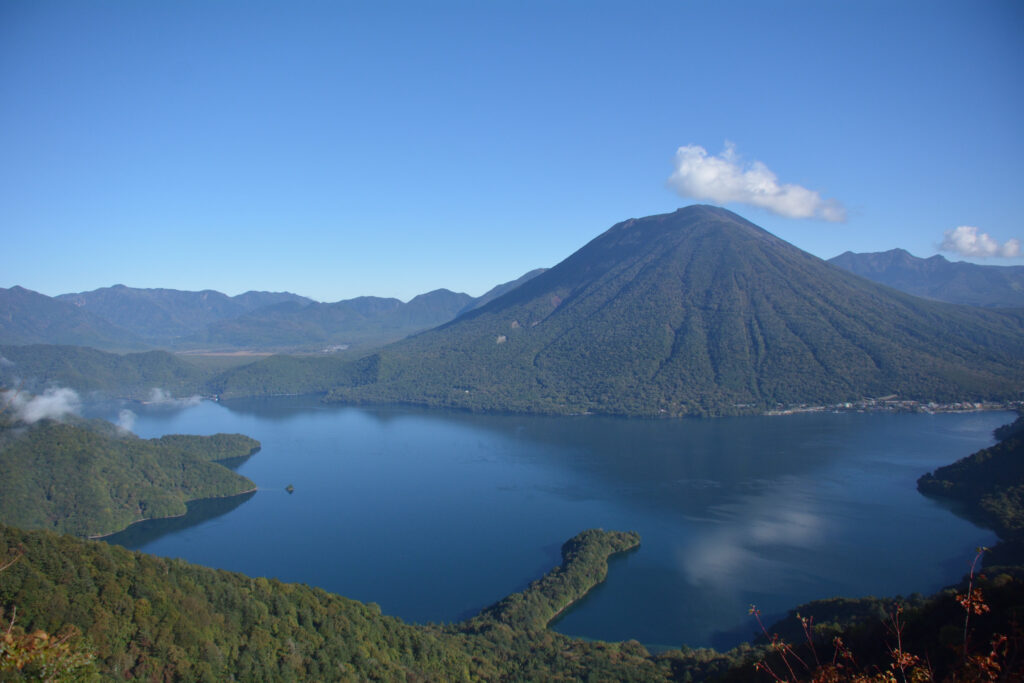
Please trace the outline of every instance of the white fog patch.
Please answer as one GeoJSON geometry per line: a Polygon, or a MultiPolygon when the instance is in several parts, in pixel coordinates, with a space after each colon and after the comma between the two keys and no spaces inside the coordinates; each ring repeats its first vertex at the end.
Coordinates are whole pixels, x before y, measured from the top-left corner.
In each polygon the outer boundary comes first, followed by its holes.
{"type": "Polygon", "coordinates": [[[137,416],[134,412],[129,409],[123,409],[119,411],[117,422],[117,425],[119,429],[125,432],[133,432],[134,426],[137,416]]]}
{"type": "Polygon", "coordinates": [[[760,161],[744,162],[737,154],[734,143],[726,142],[724,151],[718,156],[710,156],[706,149],[695,144],[678,148],[675,159],[675,169],[666,183],[681,196],[701,200],[708,200],[722,204],[734,202],[766,209],[780,216],[791,218],[810,218],[843,223],[846,219],[846,209],[836,200],[822,198],[819,193],[795,184],[780,183],[776,174],[760,161]]]}
{"type": "Polygon", "coordinates": [[[7,391],[2,393],[2,402],[3,410],[12,412],[16,419],[31,424],[43,419],[53,419],[58,420],[70,414],[77,414],[81,406],[81,402],[77,393],[69,388],[50,388],[40,395],[35,395],[17,391],[7,391]]]}
{"type": "Polygon", "coordinates": [[[1021,243],[1019,239],[1010,239],[1001,244],[987,233],[980,232],[978,227],[972,226],[961,226],[944,232],[944,238],[939,247],[940,250],[972,258],[1015,258],[1021,254],[1021,243]]]}
{"type": "Polygon", "coordinates": [[[197,395],[183,398],[176,398],[169,392],[161,388],[154,388],[150,391],[147,403],[161,406],[174,407],[187,407],[196,405],[202,401],[201,397],[197,395]]]}

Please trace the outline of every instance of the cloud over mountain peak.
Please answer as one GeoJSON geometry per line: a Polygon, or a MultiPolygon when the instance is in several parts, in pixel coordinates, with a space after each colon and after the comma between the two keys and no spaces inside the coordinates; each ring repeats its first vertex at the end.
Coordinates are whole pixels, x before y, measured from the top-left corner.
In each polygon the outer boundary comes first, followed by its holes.
{"type": "Polygon", "coordinates": [[[706,149],[697,145],[689,145],[678,148],[674,161],[675,169],[666,183],[681,196],[720,203],[739,203],[766,209],[780,216],[791,218],[810,218],[842,223],[846,218],[846,210],[837,200],[821,198],[820,193],[795,184],[780,183],[777,176],[762,161],[744,162],[737,153],[733,143],[727,142],[724,150],[719,156],[709,155],[706,149]]]}

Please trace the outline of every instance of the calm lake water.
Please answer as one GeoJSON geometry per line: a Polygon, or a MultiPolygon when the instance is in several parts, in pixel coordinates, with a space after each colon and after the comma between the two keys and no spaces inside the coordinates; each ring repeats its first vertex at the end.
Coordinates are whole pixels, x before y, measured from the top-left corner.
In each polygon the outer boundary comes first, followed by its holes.
{"type": "Polygon", "coordinates": [[[560,561],[560,544],[585,528],[636,530],[643,536],[642,547],[612,561],[609,579],[554,624],[564,634],[607,640],[635,639],[652,646],[729,647],[749,638],[755,628],[747,609],[754,602],[769,619],[807,600],[836,596],[890,595],[932,591],[964,575],[978,545],[992,545],[996,537],[917,493],[914,481],[922,474],[992,443],[991,429],[1012,419],[1009,413],[942,415],[831,414],[673,421],[478,415],[411,409],[371,409],[322,405],[310,397],[171,406],[134,406],[134,431],[145,438],[174,433],[242,432],[263,442],[258,454],[229,465],[258,484],[259,492],[246,497],[193,504],[186,518],[143,523],[107,540],[158,555],[180,557],[203,565],[314,585],[358,600],[380,604],[384,612],[414,622],[461,620],[528,584],[560,561]]]}

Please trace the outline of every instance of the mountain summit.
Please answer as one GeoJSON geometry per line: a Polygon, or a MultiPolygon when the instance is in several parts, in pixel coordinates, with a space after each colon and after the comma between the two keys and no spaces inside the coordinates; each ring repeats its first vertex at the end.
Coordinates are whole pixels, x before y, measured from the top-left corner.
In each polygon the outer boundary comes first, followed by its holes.
{"type": "Polygon", "coordinates": [[[806,403],[820,404],[893,394],[908,398],[947,400],[1017,396],[1024,385],[1024,326],[1019,312],[985,311],[927,301],[888,289],[837,268],[781,240],[732,212],[711,206],[691,206],[672,213],[620,222],[554,267],[517,288],[443,326],[392,345],[354,365],[347,380],[329,395],[334,400],[396,401],[486,409],[664,415],[724,413],[806,403]]]}

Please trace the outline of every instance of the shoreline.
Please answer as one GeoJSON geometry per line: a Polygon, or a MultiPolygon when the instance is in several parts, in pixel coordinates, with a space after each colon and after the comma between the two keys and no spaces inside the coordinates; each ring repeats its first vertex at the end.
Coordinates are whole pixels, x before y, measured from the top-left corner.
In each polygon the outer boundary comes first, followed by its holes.
{"type": "MultiPolygon", "coordinates": [[[[163,516],[138,519],[117,530],[101,534],[84,536],[85,540],[100,540],[115,535],[124,531],[137,524],[150,521],[173,519],[179,519],[189,514],[186,508],[186,512],[178,515],[167,515],[163,516]]],[[[258,492],[258,486],[253,488],[233,494],[222,496],[211,496],[191,499],[184,502],[186,506],[191,503],[208,500],[221,500],[258,492]]]]}

